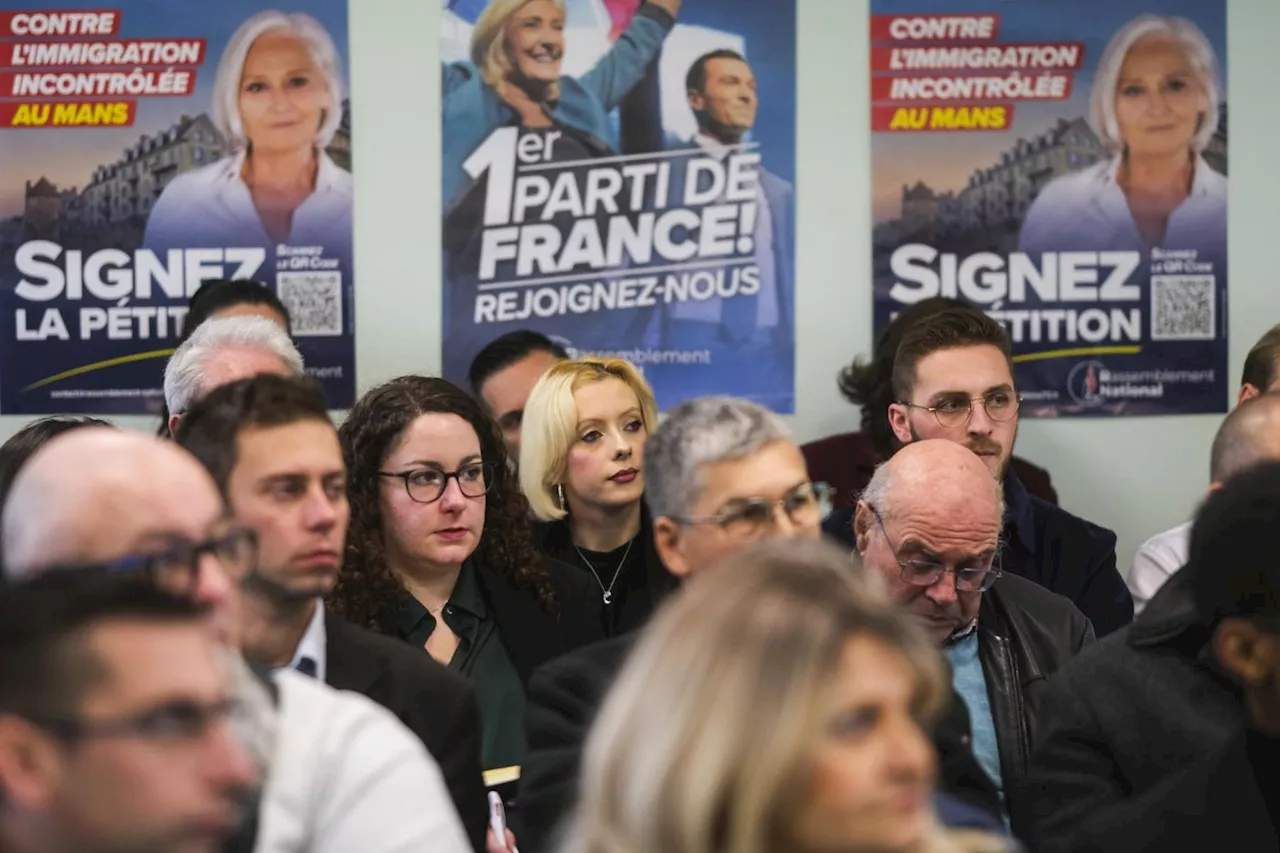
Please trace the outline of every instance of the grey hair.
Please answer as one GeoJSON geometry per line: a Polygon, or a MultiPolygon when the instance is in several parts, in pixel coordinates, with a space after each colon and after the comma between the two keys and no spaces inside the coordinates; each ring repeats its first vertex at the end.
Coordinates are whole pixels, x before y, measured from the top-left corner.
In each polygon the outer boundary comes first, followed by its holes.
{"type": "Polygon", "coordinates": [[[192,332],[191,336],[176,349],[166,365],[163,385],[166,404],[171,414],[183,414],[200,395],[203,377],[210,358],[224,349],[253,349],[269,353],[278,357],[292,376],[300,378],[305,375],[303,358],[289,336],[275,321],[254,314],[209,319],[192,332]]]}
{"type": "Polygon", "coordinates": [[[273,9],[258,13],[246,20],[230,38],[220,60],[214,82],[212,101],[212,122],[235,151],[247,147],[248,143],[239,111],[239,92],[244,64],[249,50],[258,38],[269,31],[284,30],[297,37],[306,48],[323,76],[331,97],[331,102],[318,129],[315,142],[320,150],[328,146],[341,123],[343,94],[340,57],[331,36],[317,20],[304,13],[287,14],[273,9]]]}
{"type": "Polygon", "coordinates": [[[1115,111],[1116,87],[1121,69],[1129,51],[1138,40],[1149,35],[1164,35],[1179,45],[1194,68],[1207,93],[1207,110],[1193,141],[1194,150],[1199,153],[1207,147],[1219,125],[1219,107],[1221,95],[1217,58],[1209,41],[1196,24],[1184,18],[1142,14],[1130,21],[1113,36],[1099,60],[1090,97],[1090,125],[1110,152],[1123,151],[1124,145],[1115,111]]]}
{"type": "Polygon", "coordinates": [[[687,401],[668,411],[664,419],[645,444],[644,469],[646,499],[653,517],[681,518],[689,514],[701,491],[700,466],[742,457],[775,440],[791,440],[790,432],[778,416],[766,408],[748,400],[726,396],[706,396],[687,401]]]}
{"type": "MultiPolygon", "coordinates": [[[[866,503],[878,513],[882,519],[887,519],[893,513],[889,497],[893,482],[893,471],[886,461],[878,465],[867,485],[859,495],[859,499],[866,503]]],[[[1006,509],[1002,482],[998,480],[993,480],[998,502],[999,517],[1003,520],[1006,509]]]]}

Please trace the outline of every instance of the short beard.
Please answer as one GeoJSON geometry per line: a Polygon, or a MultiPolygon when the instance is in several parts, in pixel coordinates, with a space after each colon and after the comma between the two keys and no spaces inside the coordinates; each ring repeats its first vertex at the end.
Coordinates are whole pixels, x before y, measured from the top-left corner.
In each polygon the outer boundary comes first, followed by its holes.
{"type": "Polygon", "coordinates": [[[328,591],[302,591],[291,588],[265,575],[259,569],[249,573],[242,582],[244,593],[263,599],[273,607],[283,610],[294,609],[319,597],[324,597],[328,591]]]}

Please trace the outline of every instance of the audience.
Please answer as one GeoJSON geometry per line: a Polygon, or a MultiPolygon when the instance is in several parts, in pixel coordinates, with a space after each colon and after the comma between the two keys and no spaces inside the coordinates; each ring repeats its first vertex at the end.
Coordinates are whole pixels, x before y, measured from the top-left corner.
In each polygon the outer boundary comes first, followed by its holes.
{"type": "Polygon", "coordinates": [[[519,461],[523,415],[529,395],[540,377],[556,362],[569,357],[565,348],[543,334],[529,330],[517,330],[500,336],[489,343],[474,357],[469,370],[469,385],[500,429],[510,463],[514,465],[519,461]]]}
{"type": "MultiPolygon", "coordinates": [[[[905,307],[882,330],[876,340],[871,358],[864,362],[858,358],[839,374],[838,388],[843,397],[860,409],[861,431],[836,435],[810,442],[802,447],[810,472],[815,478],[829,482],[835,491],[834,502],[837,508],[853,504],[872,476],[877,465],[887,459],[901,446],[888,420],[888,407],[895,402],[892,380],[894,360],[904,331],[943,309],[967,305],[963,300],[944,297],[932,297],[905,307]]],[[[1058,504],[1058,497],[1047,471],[1015,455],[1010,458],[1010,465],[1030,495],[1058,504]]]]}
{"type": "Polygon", "coordinates": [[[285,851],[308,849],[309,853],[390,853],[410,849],[464,851],[470,847],[437,765],[418,739],[390,713],[364,697],[334,689],[287,669],[263,678],[247,669],[237,654],[241,635],[239,585],[256,566],[256,536],[233,524],[211,478],[189,454],[172,443],[112,429],[86,427],[55,438],[33,456],[18,475],[3,512],[3,565],[10,582],[24,580],[64,564],[109,563],[114,571],[142,573],[169,591],[184,593],[207,608],[207,627],[217,643],[237,651],[234,690],[241,710],[236,719],[238,734],[267,777],[255,824],[247,824],[240,848],[285,851]]]}
{"type": "Polygon", "coordinates": [[[923,728],[948,696],[941,664],[921,631],[892,609],[879,586],[850,566],[847,556],[816,541],[762,544],[704,572],[658,614],[607,695],[586,747],[581,801],[567,829],[566,853],[707,853],[865,851],[1009,850],[1005,839],[941,834],[929,808],[937,764],[923,728]]]}
{"type": "MultiPolygon", "coordinates": [[[[757,541],[773,538],[792,540],[820,538],[822,485],[810,483],[801,455],[780,418],[755,403],[728,397],[697,398],[674,407],[646,443],[645,466],[647,489],[655,518],[656,544],[664,564],[677,578],[691,577],[757,541]]],[[[570,809],[576,796],[583,743],[604,695],[636,641],[634,632],[590,646],[544,666],[530,682],[528,720],[529,752],[519,786],[521,845],[525,853],[551,851],[553,832],[570,809]]],[[[958,769],[963,759],[943,760],[956,777],[983,775],[969,754],[966,771],[958,769]]],[[[994,791],[990,792],[991,810],[996,810],[994,791]]]]}
{"type": "Polygon", "coordinates": [[[237,521],[256,532],[260,559],[242,583],[242,648],[248,661],[273,669],[288,667],[335,687],[363,694],[395,713],[423,742],[440,765],[451,794],[476,849],[482,850],[488,820],[480,763],[480,727],[474,689],[466,679],[396,640],[365,630],[324,611],[323,597],[331,593],[341,566],[350,512],[342,451],[319,387],[309,381],[265,374],[219,387],[193,406],[182,420],[175,440],[207,468],[237,521]]]}
{"type": "Polygon", "coordinates": [[[176,349],[166,365],[164,377],[164,395],[169,414],[169,434],[175,434],[182,416],[192,404],[218,386],[229,382],[263,373],[300,377],[305,375],[302,357],[286,332],[275,322],[260,316],[231,316],[211,320],[203,324],[176,349]]]}
{"type": "Polygon", "coordinates": [[[340,429],[352,513],[345,561],[330,601],[336,612],[356,624],[403,640],[475,682],[482,728],[482,766],[487,770],[521,766],[525,751],[524,712],[526,690],[532,671],[544,662],[602,637],[599,597],[590,579],[570,566],[545,559],[534,551],[528,505],[517,488],[496,426],[470,394],[441,379],[407,375],[372,389],[359,400],[340,429]]]}
{"type": "Polygon", "coordinates": [[[972,752],[997,789],[1015,834],[1029,817],[1030,802],[1023,792],[1038,695],[1045,679],[1094,638],[1090,623],[1069,601],[1015,575],[1004,574],[998,561],[999,537],[1004,508],[999,486],[980,457],[951,441],[930,439],[910,443],[879,468],[857,504],[854,527],[857,548],[867,568],[883,578],[891,596],[913,615],[950,661],[954,688],[962,698],[972,726],[972,752]]]}
{"type": "Polygon", "coordinates": [[[652,519],[644,503],[645,484],[644,443],[657,422],[657,408],[653,393],[635,367],[621,359],[583,359],[556,363],[538,380],[526,404],[521,448],[520,485],[537,520],[534,543],[549,556],[580,569],[596,587],[603,607],[605,634],[612,636],[641,627],[673,584],[654,547],[652,519]]]}
{"type": "MultiPolygon", "coordinates": [[[[1009,338],[1002,327],[975,307],[950,307],[931,314],[904,331],[896,356],[893,377],[894,402],[889,406],[889,419],[897,440],[904,445],[921,439],[942,438],[965,445],[983,460],[991,474],[1002,484],[1007,511],[1001,528],[1002,568],[1070,599],[1093,623],[1100,636],[1130,623],[1133,613],[1132,598],[1116,567],[1115,534],[1028,494],[1009,464],[1017,433],[1020,398],[1015,388],[1009,338]]],[[[846,539],[852,508],[835,512],[828,522],[828,532],[846,539]]]]}
{"type": "Polygon", "coordinates": [[[15,853],[112,853],[116,851],[165,851],[169,853],[211,853],[237,830],[259,779],[258,767],[230,731],[229,720],[233,707],[226,669],[194,603],[143,582],[115,577],[100,569],[82,568],[46,575],[0,592],[0,848],[15,853]]]}
{"type": "MultiPolygon", "coordinates": [[[[1219,489],[1228,479],[1264,460],[1280,460],[1280,393],[1269,392],[1263,395],[1246,398],[1221,424],[1212,446],[1210,457],[1210,494],[1219,489]]],[[[1126,581],[1133,595],[1136,611],[1140,612],[1165,582],[1186,563],[1192,522],[1188,521],[1149,539],[1138,549],[1126,581]]]]}
{"type": "MultiPolygon", "coordinates": [[[[242,316],[260,316],[277,323],[287,333],[291,332],[291,319],[287,309],[273,290],[266,285],[256,281],[240,279],[234,280],[206,280],[188,299],[188,309],[183,322],[182,333],[178,341],[179,346],[189,339],[195,330],[207,320],[217,317],[242,316]]],[[[158,437],[170,436],[170,412],[166,401],[163,405],[158,437]]]]}
{"type": "Polygon", "coordinates": [[[1116,846],[1112,833],[1159,834],[1162,818],[1178,818],[1173,825],[1199,831],[1205,844],[1231,838],[1233,850],[1276,850],[1274,818],[1257,808],[1250,817],[1253,828],[1269,822],[1270,846],[1239,846],[1241,825],[1208,823],[1208,805],[1237,814],[1260,800],[1250,785],[1256,780],[1269,809],[1275,806],[1274,783],[1277,687],[1280,683],[1277,591],[1280,587],[1280,463],[1268,461],[1230,479],[1209,496],[1192,527],[1187,563],[1160,588],[1128,631],[1106,639],[1052,678],[1044,693],[1030,785],[1036,815],[1032,838],[1045,853],[1086,849],[1176,849],[1157,845],[1116,846]],[[1162,803],[1164,796],[1190,785],[1193,812],[1180,816],[1162,803]],[[1242,745],[1261,777],[1253,781],[1239,754],[1242,745]],[[1210,777],[1229,785],[1224,790],[1210,790],[1210,777]],[[1187,817],[1201,817],[1199,828],[1187,817]]]}

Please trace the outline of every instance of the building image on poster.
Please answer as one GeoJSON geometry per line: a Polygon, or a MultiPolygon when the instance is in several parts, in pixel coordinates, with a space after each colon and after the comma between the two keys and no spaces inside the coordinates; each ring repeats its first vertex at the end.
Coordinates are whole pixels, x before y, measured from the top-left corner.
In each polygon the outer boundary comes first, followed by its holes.
{"type": "Polygon", "coordinates": [[[304,0],[300,6],[277,7],[258,0],[229,0],[216,4],[123,0],[110,7],[45,0],[0,13],[0,147],[6,167],[0,190],[0,413],[148,414],[161,411],[164,362],[181,336],[190,297],[208,280],[253,279],[273,288],[291,314],[293,334],[311,375],[323,385],[330,407],[349,407],[355,393],[352,231],[346,4],[340,0],[304,0]]]}
{"type": "Polygon", "coordinates": [[[785,0],[447,0],[444,11],[442,53],[443,375],[463,383],[472,357],[490,340],[516,329],[535,329],[560,341],[573,353],[618,355],[634,361],[653,386],[661,407],[710,392],[746,396],[781,412],[794,411],[794,163],[795,3],[785,0]]]}
{"type": "Polygon", "coordinates": [[[871,29],[874,220],[874,315],[877,332],[905,305],[938,296],[967,300],[1001,321],[1011,336],[1024,417],[1220,413],[1227,408],[1227,179],[1226,28],[1224,0],[1081,1],[1068,4],[991,4],[990,10],[943,0],[873,0],[871,29]]]}

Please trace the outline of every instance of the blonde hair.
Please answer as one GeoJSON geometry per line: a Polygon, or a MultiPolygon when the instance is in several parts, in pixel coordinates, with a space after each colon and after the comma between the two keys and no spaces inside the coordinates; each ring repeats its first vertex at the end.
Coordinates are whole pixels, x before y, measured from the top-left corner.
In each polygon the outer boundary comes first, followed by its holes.
{"type": "Polygon", "coordinates": [[[568,827],[562,853],[767,853],[785,846],[809,786],[810,762],[824,727],[822,720],[847,640],[858,635],[874,637],[902,654],[916,677],[918,706],[926,718],[938,713],[949,694],[939,653],[907,615],[891,604],[880,585],[838,548],[817,540],[775,540],[754,545],[691,579],[682,592],[660,609],[607,696],[585,747],[580,801],[568,827]]]}
{"type": "Polygon", "coordinates": [[[557,362],[536,383],[525,404],[521,434],[519,469],[520,486],[534,513],[542,521],[562,520],[567,514],[554,492],[563,479],[567,455],[576,438],[578,414],[573,392],[590,383],[612,378],[620,379],[636,394],[646,432],[651,433],[656,428],[658,417],[657,405],[652,390],[636,367],[622,358],[584,358],[557,362]]]}
{"type": "MultiPolygon", "coordinates": [[[[479,71],[481,79],[496,92],[506,80],[511,70],[505,49],[505,33],[508,22],[515,14],[532,0],[490,0],[477,20],[472,33],[471,46],[471,60],[479,71]]],[[[547,102],[556,102],[559,98],[559,85],[553,82],[547,89],[547,102]]],[[[564,0],[550,0],[563,15],[566,11],[564,0]]]]}
{"type": "Polygon", "coordinates": [[[1211,44],[1198,26],[1186,18],[1142,14],[1130,21],[1113,36],[1099,60],[1090,97],[1090,124],[1108,152],[1124,151],[1125,144],[1115,113],[1116,87],[1123,64],[1129,52],[1137,41],[1148,35],[1163,36],[1176,43],[1190,62],[1205,89],[1207,108],[1191,145],[1197,154],[1207,147],[1219,126],[1220,87],[1217,60],[1211,44]]]}

